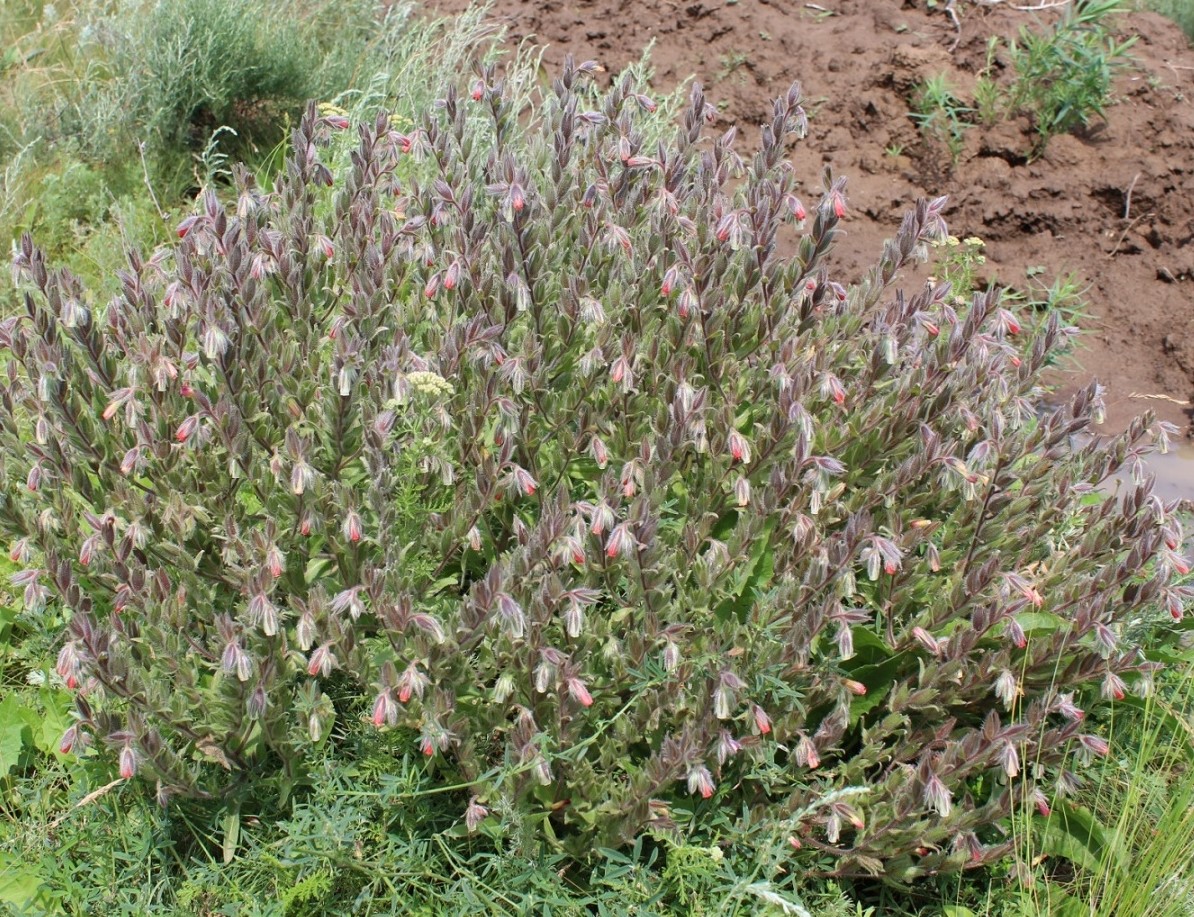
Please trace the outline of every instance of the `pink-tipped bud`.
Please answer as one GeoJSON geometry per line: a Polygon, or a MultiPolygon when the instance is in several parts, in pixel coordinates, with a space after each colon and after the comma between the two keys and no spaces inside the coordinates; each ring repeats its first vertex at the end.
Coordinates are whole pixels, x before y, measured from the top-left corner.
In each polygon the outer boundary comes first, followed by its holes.
{"type": "Polygon", "coordinates": [[[831,196],[831,203],[834,214],[839,219],[845,218],[846,213],[846,205],[844,197],[840,192],[834,191],[831,196]]]}
{"type": "Polygon", "coordinates": [[[346,130],[350,125],[349,119],[346,116],[338,114],[331,114],[324,117],[324,121],[332,128],[336,130],[346,130]]]}
{"type": "Polygon", "coordinates": [[[68,728],[64,733],[61,739],[58,751],[62,755],[67,755],[73,750],[78,740],[78,726],[76,725],[68,728]]]}
{"type": "Polygon", "coordinates": [[[470,92],[470,96],[474,102],[479,102],[484,97],[485,89],[485,85],[483,80],[477,79],[473,84],[470,92]]]}
{"type": "Polygon", "coordinates": [[[867,694],[867,689],[866,685],[858,681],[846,678],[843,682],[844,685],[851,694],[858,696],[863,696],[867,694]]]}
{"type": "Polygon", "coordinates": [[[670,295],[677,286],[679,281],[679,270],[678,266],[674,265],[665,272],[660,291],[662,295],[666,296],[670,295]]]}
{"type": "Polygon", "coordinates": [[[193,435],[198,426],[199,420],[198,415],[192,415],[184,420],[179,426],[175,433],[175,438],[177,442],[184,443],[193,435]]]}
{"type": "Polygon", "coordinates": [[[768,715],[759,705],[754,705],[752,711],[756,727],[761,735],[766,735],[771,733],[772,729],[772,724],[768,715]]]}
{"type": "Polygon", "coordinates": [[[584,707],[588,708],[592,706],[593,700],[589,691],[583,681],[578,678],[568,678],[567,685],[570,696],[584,707]]]}
{"type": "Polygon", "coordinates": [[[912,631],[912,636],[926,649],[934,655],[940,655],[942,650],[939,641],[924,629],[920,627],[914,627],[912,631]]]}
{"type": "Polygon", "coordinates": [[[356,511],[350,511],[346,517],[343,526],[343,533],[346,539],[355,544],[361,542],[363,535],[363,525],[361,517],[356,511]]]}
{"type": "Polygon", "coordinates": [[[180,239],[186,237],[198,222],[201,217],[194,215],[185,218],[180,222],[176,228],[177,235],[180,239]]]}
{"type": "Polygon", "coordinates": [[[385,688],[377,697],[373,706],[371,720],[374,726],[379,727],[387,724],[395,725],[397,721],[398,710],[390,690],[385,688]]]}
{"type": "Polygon", "coordinates": [[[272,577],[276,579],[281,577],[284,570],[284,565],[283,556],[280,550],[276,546],[272,546],[267,550],[266,561],[266,565],[272,577]]]}
{"type": "Polygon", "coordinates": [[[119,774],[121,779],[127,780],[132,778],[136,774],[137,766],[137,761],[136,754],[131,745],[127,744],[122,747],[119,758],[119,774]]]}
{"type": "Polygon", "coordinates": [[[1034,789],[1033,794],[1034,803],[1040,816],[1048,818],[1051,813],[1051,808],[1047,798],[1043,792],[1039,789],[1034,789]]]}
{"type": "Polygon", "coordinates": [[[749,443],[743,435],[736,430],[733,430],[728,437],[728,446],[733,460],[748,465],[751,461],[751,452],[749,443]]]}
{"type": "Polygon", "coordinates": [[[690,770],[688,777],[688,792],[695,794],[699,793],[703,799],[711,798],[715,789],[711,774],[706,766],[701,765],[690,770]]]}
{"type": "Polygon", "coordinates": [[[434,298],[438,292],[441,284],[441,277],[439,273],[434,273],[428,280],[424,288],[423,293],[424,297],[430,299],[434,298]]]}

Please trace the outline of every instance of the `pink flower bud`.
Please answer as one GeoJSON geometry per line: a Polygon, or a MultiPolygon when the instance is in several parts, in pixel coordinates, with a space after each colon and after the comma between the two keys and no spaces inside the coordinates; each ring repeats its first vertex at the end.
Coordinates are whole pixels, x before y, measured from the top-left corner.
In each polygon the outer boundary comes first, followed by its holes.
{"type": "Polygon", "coordinates": [[[380,727],[386,724],[395,725],[397,721],[397,708],[390,690],[385,688],[377,697],[373,706],[371,720],[374,726],[380,727]]]}
{"type": "Polygon", "coordinates": [[[198,426],[199,420],[198,415],[191,415],[184,420],[179,426],[176,431],[175,436],[176,441],[180,443],[185,443],[194,433],[198,426]]]}
{"type": "Polygon", "coordinates": [[[478,802],[476,796],[473,796],[470,801],[465,813],[465,821],[467,830],[471,833],[476,831],[480,824],[489,813],[488,808],[478,802]]]}
{"type": "Polygon", "coordinates": [[[608,452],[604,443],[598,436],[595,435],[590,438],[589,450],[592,457],[600,469],[604,469],[607,465],[609,459],[608,452]]]}
{"type": "Polygon", "coordinates": [[[942,650],[939,641],[924,629],[920,627],[914,627],[912,631],[912,636],[933,655],[940,655],[942,650]]]}
{"type": "Polygon", "coordinates": [[[772,729],[772,725],[768,714],[759,705],[753,705],[752,712],[756,727],[761,735],[766,735],[771,733],[772,729]]]}
{"type": "Polygon", "coordinates": [[[593,702],[591,695],[583,681],[578,678],[568,678],[567,685],[570,696],[583,706],[587,708],[591,706],[593,702]]]}
{"type": "Polygon", "coordinates": [[[836,190],[831,193],[831,204],[834,214],[838,219],[842,219],[846,214],[846,206],[844,197],[841,192],[836,190]]]}
{"type": "Polygon", "coordinates": [[[677,285],[679,281],[679,269],[677,265],[672,265],[665,273],[661,288],[661,294],[665,296],[670,295],[677,285]]]}
{"type": "Polygon", "coordinates": [[[330,644],[326,643],[318,647],[312,654],[307,667],[308,674],[313,677],[319,675],[328,676],[336,665],[336,659],[331,650],[330,644]]]}
{"type": "Polygon", "coordinates": [[[130,744],[125,744],[122,748],[119,758],[119,774],[122,779],[126,780],[130,779],[135,775],[137,768],[137,760],[135,752],[130,744]]]}
{"type": "Polygon", "coordinates": [[[344,537],[354,544],[360,542],[363,536],[363,525],[361,517],[356,511],[350,511],[345,518],[342,528],[344,537]]]}
{"type": "Polygon", "coordinates": [[[701,765],[690,770],[688,777],[688,791],[694,794],[699,793],[704,800],[711,798],[715,789],[711,774],[706,766],[701,765]]]}
{"type": "Polygon", "coordinates": [[[730,434],[728,438],[728,447],[733,460],[747,464],[751,463],[751,452],[749,444],[745,437],[735,429],[730,434]]]}
{"type": "Polygon", "coordinates": [[[178,238],[184,238],[193,228],[199,222],[200,216],[192,215],[183,219],[178,225],[176,229],[178,238]]]}
{"type": "Polygon", "coordinates": [[[428,299],[434,298],[438,292],[441,282],[441,278],[439,273],[434,273],[427,281],[423,291],[424,297],[428,299]]]}
{"type": "Polygon", "coordinates": [[[1039,814],[1043,817],[1049,817],[1051,810],[1048,800],[1044,793],[1039,788],[1033,790],[1033,800],[1039,814]]]}
{"type": "Polygon", "coordinates": [[[846,679],[842,682],[849,692],[857,696],[863,696],[867,694],[867,689],[866,685],[858,681],[850,679],[846,679]]]}
{"type": "Polygon", "coordinates": [[[478,78],[473,84],[471,89],[470,96],[473,101],[479,102],[484,97],[485,87],[484,81],[478,78]]]}
{"type": "Polygon", "coordinates": [[[337,114],[332,114],[325,116],[324,121],[332,128],[336,130],[346,130],[350,125],[349,119],[343,115],[337,114]]]}

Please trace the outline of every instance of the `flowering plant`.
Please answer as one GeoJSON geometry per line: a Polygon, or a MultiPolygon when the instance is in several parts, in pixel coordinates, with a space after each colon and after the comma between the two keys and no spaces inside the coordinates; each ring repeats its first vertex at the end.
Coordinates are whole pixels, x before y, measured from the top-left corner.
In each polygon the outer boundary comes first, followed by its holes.
{"type": "Polygon", "coordinates": [[[1034,410],[1035,375],[1066,332],[1056,319],[1029,330],[989,292],[958,307],[944,282],[907,295],[891,288],[902,267],[946,235],[943,199],[916,203],[861,284],[835,282],[825,260],[848,212],[844,180],[827,175],[819,200],[804,202],[785,145],[805,127],[798,86],[777,100],[753,157],[736,152],[734,131],[703,141],[711,110],[696,87],[673,139],[648,144],[660,114],[629,79],[601,95],[586,82],[595,65],[569,63],[535,113],[514,110],[495,71],[482,68],[468,98],[451,91],[415,130],[397,132],[384,117],[357,126],[354,146],[338,160],[346,119],[307,111],[279,186],[266,193],[242,173],[232,209],[208,192],[171,249],[130,257],[120,297],[101,307],[23,238],[14,265],[28,288],[26,313],[0,323],[8,364],[2,399],[3,527],[12,534],[28,606],[56,601],[72,611],[58,670],[79,697],[64,751],[94,741],[121,769],[156,781],[160,796],[220,793],[264,769],[300,780],[312,746],[336,740],[336,719],[367,716],[379,729],[402,730],[449,784],[467,786],[460,808],[474,830],[498,801],[522,806],[556,836],[613,842],[716,812],[787,821],[793,847],[814,848],[836,874],[882,873],[901,878],[991,861],[1009,849],[990,827],[1024,799],[1044,808],[1107,743],[1084,728],[1082,705],[1147,687],[1152,669],[1119,625],[1162,604],[1181,615],[1179,522],[1143,481],[1116,498],[1097,489],[1145,451],[1146,418],[1106,445],[1072,446],[1101,406],[1097,385],[1043,418],[1034,410]],[[803,230],[788,254],[782,233],[803,230]]]}

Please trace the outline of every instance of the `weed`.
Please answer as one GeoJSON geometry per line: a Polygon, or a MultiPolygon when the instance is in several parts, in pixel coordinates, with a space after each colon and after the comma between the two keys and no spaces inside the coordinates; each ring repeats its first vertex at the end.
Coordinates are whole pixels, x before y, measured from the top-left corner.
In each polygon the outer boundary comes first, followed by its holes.
{"type": "Polygon", "coordinates": [[[1136,40],[1136,35],[1120,42],[1112,36],[1108,27],[1110,18],[1131,8],[1125,0],[1076,0],[1063,14],[1055,28],[1041,31],[1022,28],[1018,39],[1008,44],[1016,80],[1009,92],[1008,109],[1031,115],[1037,134],[1035,155],[1040,155],[1052,136],[1086,126],[1096,117],[1103,118],[1110,100],[1113,76],[1129,61],[1128,51],[1136,40]]]}
{"type": "Polygon", "coordinates": [[[965,134],[969,126],[966,117],[972,113],[972,109],[965,106],[954,92],[944,74],[939,74],[929,78],[915,90],[912,103],[913,109],[911,115],[925,137],[944,144],[949,153],[951,165],[957,165],[964,147],[965,134]]]}

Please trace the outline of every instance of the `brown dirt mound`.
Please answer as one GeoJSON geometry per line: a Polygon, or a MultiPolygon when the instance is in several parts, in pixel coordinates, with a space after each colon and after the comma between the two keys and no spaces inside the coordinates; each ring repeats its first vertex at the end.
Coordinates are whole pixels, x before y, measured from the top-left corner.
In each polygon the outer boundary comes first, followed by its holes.
{"type": "MultiPolygon", "coordinates": [[[[1065,392],[1096,376],[1108,387],[1108,430],[1119,428],[1146,407],[1185,429],[1194,386],[1194,53],[1175,24],[1155,14],[1133,14],[1117,21],[1120,33],[1139,35],[1132,65],[1120,76],[1108,118],[1082,136],[1057,136],[1037,161],[1027,161],[1033,135],[1026,119],[971,130],[956,168],[942,150],[926,147],[908,113],[912,86],[929,76],[945,72],[964,99],[985,63],[989,36],[1011,37],[1038,17],[1006,5],[961,5],[960,35],[947,15],[924,4],[894,0],[823,0],[819,4],[779,0],[495,0],[494,17],[508,26],[512,43],[528,37],[548,46],[545,62],[555,68],[569,51],[579,59],[595,58],[613,74],[637,59],[652,40],[656,85],[665,90],[694,75],[728,122],[755,126],[768,114],[771,99],[796,79],[802,82],[810,116],[810,135],[793,153],[805,185],[817,189],[823,164],[849,179],[849,232],[835,253],[842,270],[854,276],[871,263],[916,196],[951,195],[947,218],[955,235],[975,235],[987,241],[987,279],[1016,288],[1025,288],[1029,272],[1045,279],[1075,273],[1090,306],[1077,368],[1057,373],[1053,381],[1065,392]]],[[[431,0],[432,10],[457,14],[469,0],[431,0]]]]}

